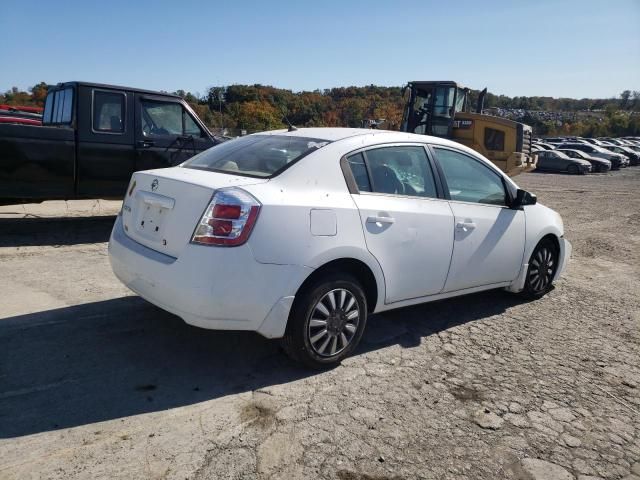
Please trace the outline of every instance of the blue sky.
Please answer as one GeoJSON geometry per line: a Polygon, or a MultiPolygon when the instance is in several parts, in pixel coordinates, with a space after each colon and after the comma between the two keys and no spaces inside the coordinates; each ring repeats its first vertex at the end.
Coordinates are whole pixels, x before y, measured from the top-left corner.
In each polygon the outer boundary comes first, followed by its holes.
{"type": "Polygon", "coordinates": [[[411,80],[455,80],[474,89],[487,86],[492,93],[511,95],[541,95],[559,97],[613,97],[625,89],[640,90],[640,0],[572,0],[394,1],[288,1],[270,2],[248,1],[223,2],[110,0],[106,2],[60,0],[56,2],[3,0],[0,6],[0,91],[15,86],[26,88],[40,81],[51,83],[72,80],[84,80],[172,91],[180,89],[203,93],[211,86],[238,83],[260,83],[297,91],[366,84],[400,86],[411,80]]]}

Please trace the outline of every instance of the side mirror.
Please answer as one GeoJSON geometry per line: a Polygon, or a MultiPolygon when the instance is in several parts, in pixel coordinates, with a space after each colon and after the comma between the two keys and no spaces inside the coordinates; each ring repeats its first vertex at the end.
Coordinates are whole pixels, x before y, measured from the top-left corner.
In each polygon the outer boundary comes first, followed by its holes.
{"type": "Polygon", "coordinates": [[[537,202],[537,196],[522,189],[518,189],[516,194],[516,198],[512,201],[511,208],[514,209],[519,209],[522,207],[529,205],[535,205],[537,202]]]}

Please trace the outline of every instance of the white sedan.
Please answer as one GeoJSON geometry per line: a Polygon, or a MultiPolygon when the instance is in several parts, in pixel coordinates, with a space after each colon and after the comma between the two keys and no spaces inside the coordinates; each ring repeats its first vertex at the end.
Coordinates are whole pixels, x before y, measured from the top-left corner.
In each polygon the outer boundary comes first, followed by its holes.
{"type": "Polygon", "coordinates": [[[536,202],[535,196],[518,188],[514,182],[478,153],[450,140],[406,133],[336,128],[313,128],[256,134],[232,140],[201,153],[177,167],[134,173],[108,245],[112,270],[125,285],[150,302],[184,319],[188,324],[211,329],[254,330],[268,338],[281,338],[286,351],[295,359],[315,368],[335,364],[354,351],[363,333],[368,314],[500,287],[535,297],[544,296],[564,269],[572,247],[564,237],[560,215],[536,202]]]}

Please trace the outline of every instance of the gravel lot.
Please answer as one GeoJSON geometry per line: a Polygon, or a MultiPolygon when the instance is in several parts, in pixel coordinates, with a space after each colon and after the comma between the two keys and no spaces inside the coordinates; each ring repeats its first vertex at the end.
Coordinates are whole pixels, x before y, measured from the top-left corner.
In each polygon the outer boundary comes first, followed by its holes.
{"type": "Polygon", "coordinates": [[[529,173],[517,177],[519,184],[562,215],[575,252],[567,273],[547,297],[530,303],[500,290],[372,316],[360,350],[340,367],[324,373],[306,371],[291,365],[275,343],[250,333],[216,332],[196,329],[134,296],[115,280],[108,263],[106,245],[118,202],[51,202],[38,206],[0,208],[0,478],[177,479],[255,478],[369,480],[402,479],[640,479],[640,167],[609,174],[578,176],[529,173]]]}

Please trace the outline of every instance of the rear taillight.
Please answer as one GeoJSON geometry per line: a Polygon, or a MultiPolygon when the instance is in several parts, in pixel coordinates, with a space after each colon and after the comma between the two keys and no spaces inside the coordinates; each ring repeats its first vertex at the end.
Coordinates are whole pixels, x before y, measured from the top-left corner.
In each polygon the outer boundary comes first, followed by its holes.
{"type": "Polygon", "coordinates": [[[192,243],[222,246],[238,246],[246,242],[257,219],[261,205],[255,198],[245,191],[237,188],[232,188],[217,191],[204,213],[192,237],[192,243]]]}

